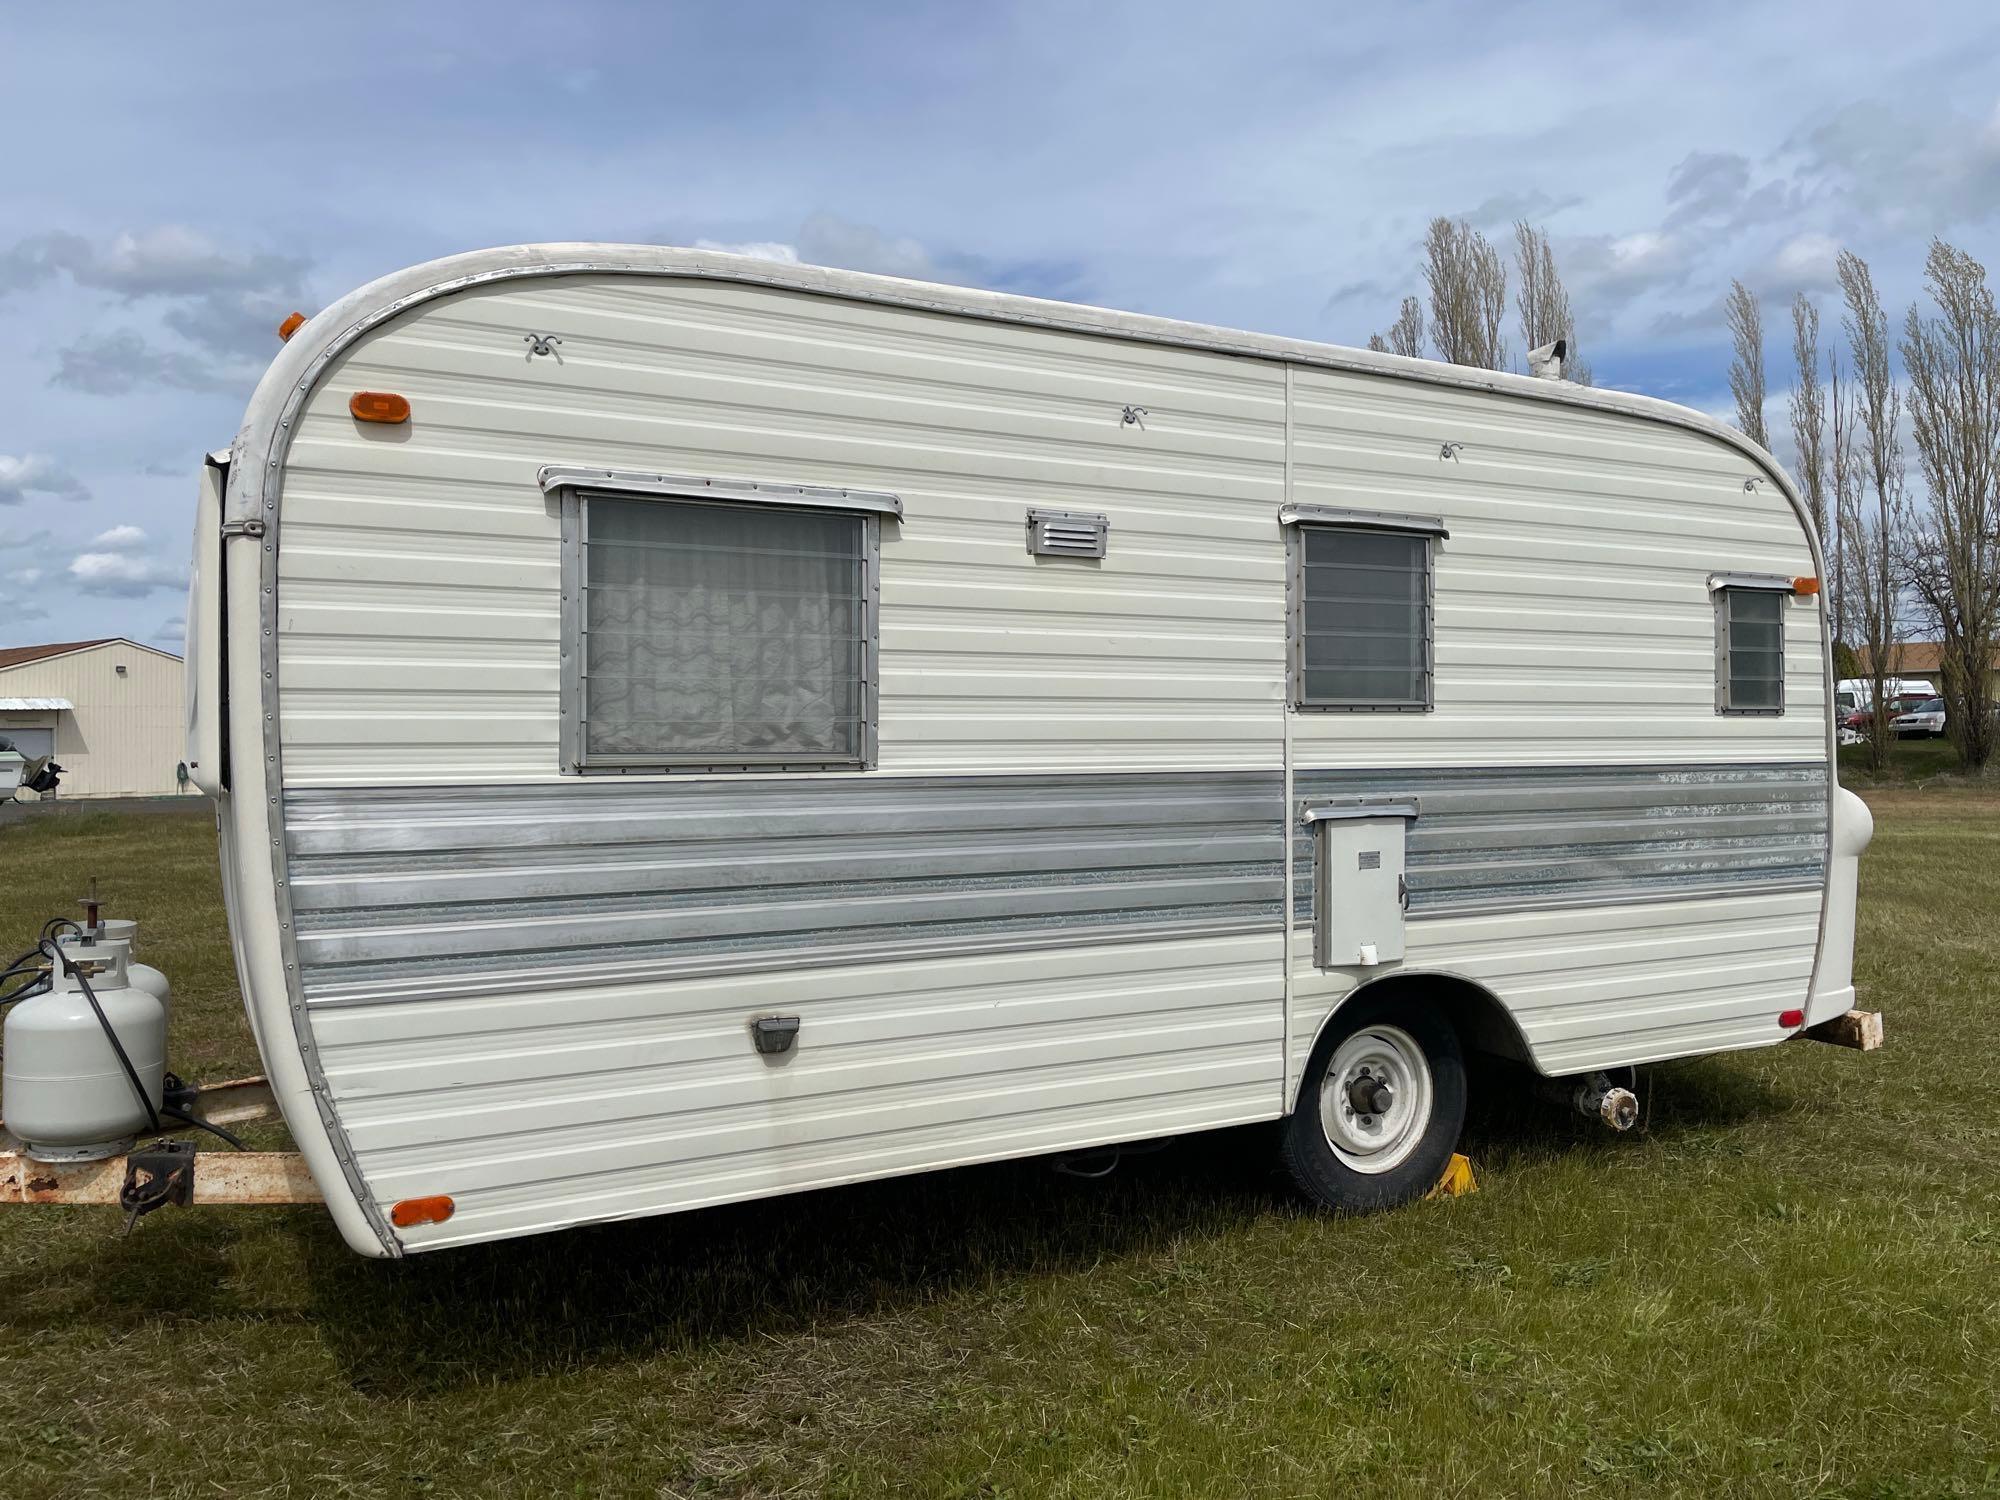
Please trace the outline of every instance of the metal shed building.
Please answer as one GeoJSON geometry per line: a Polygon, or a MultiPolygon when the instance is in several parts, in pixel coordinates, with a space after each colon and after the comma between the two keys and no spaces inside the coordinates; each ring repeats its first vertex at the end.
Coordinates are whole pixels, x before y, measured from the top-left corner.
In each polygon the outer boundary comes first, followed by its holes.
{"type": "Polygon", "coordinates": [[[122,637],[0,648],[0,739],[10,740],[24,757],[52,753],[63,768],[59,797],[151,796],[180,792],[177,771],[183,755],[184,689],[181,657],[122,637]]]}

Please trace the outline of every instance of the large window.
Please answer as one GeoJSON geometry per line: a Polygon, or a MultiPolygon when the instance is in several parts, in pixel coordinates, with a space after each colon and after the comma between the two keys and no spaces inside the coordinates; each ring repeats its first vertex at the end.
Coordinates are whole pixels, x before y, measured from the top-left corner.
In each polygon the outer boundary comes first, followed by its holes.
{"type": "Polygon", "coordinates": [[[1425,518],[1364,518],[1353,524],[1320,524],[1306,506],[1285,512],[1294,525],[1293,702],[1304,709],[1422,711],[1432,707],[1432,553],[1435,540],[1445,534],[1441,524],[1425,518]]]}
{"type": "Polygon", "coordinates": [[[580,489],[565,501],[569,537],[566,741],[571,769],[582,771],[863,767],[871,760],[874,633],[872,589],[878,520],[873,514],[765,502],[733,502],[668,495],[635,496],[580,489]]]}
{"type": "Polygon", "coordinates": [[[1712,580],[1717,620],[1717,709],[1719,713],[1742,715],[1780,715],[1784,705],[1784,611],[1792,586],[1790,580],[1743,580],[1712,580]]]}

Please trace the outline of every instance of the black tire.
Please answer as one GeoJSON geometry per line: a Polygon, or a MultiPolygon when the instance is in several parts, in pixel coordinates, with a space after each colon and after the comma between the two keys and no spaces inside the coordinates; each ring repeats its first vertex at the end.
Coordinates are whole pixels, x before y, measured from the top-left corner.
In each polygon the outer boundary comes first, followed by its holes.
{"type": "Polygon", "coordinates": [[[1305,1070],[1295,1110],[1283,1123],[1280,1155],[1299,1189],[1316,1203],[1339,1212],[1362,1213],[1384,1210],[1418,1200],[1439,1182],[1459,1141],[1466,1113],[1467,1091],[1463,1054],[1455,1028],[1436,1007],[1405,994],[1364,997],[1340,1008],[1319,1040],[1305,1070]],[[1381,1170],[1363,1170],[1349,1163],[1367,1156],[1338,1151],[1322,1118],[1322,1096],[1328,1083],[1328,1071],[1349,1041],[1368,1033],[1348,1054],[1367,1053],[1380,1041],[1397,1058],[1407,1051],[1399,1039],[1412,1041],[1428,1074],[1429,1110],[1420,1128],[1413,1118],[1402,1142],[1379,1153],[1392,1163],[1381,1170]]]}

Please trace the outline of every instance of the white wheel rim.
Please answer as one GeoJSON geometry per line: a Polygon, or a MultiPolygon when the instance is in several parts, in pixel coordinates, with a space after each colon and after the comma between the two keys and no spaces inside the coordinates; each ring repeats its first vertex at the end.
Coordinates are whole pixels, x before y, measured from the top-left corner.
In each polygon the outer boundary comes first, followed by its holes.
{"type": "Polygon", "coordinates": [[[1380,1174],[1396,1169],[1414,1153],[1426,1130],[1433,1110],[1433,1084],[1426,1054],[1413,1037],[1398,1027],[1382,1024],[1360,1030],[1339,1044],[1326,1070],[1320,1092],[1320,1115],[1327,1142],[1342,1164],[1364,1174],[1380,1174]],[[1384,1110],[1356,1106],[1357,1085],[1365,1096],[1376,1085],[1387,1087],[1391,1097],[1384,1110]]]}

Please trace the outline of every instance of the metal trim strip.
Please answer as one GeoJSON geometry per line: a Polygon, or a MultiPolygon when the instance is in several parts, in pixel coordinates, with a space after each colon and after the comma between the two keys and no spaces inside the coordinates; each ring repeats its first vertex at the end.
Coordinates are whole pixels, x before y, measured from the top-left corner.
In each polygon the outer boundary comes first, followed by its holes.
{"type": "Polygon", "coordinates": [[[1280,525],[1321,524],[1358,529],[1432,536],[1447,540],[1450,534],[1442,518],[1436,516],[1384,512],[1302,503],[1286,503],[1279,508],[1280,525]]]}
{"type": "Polygon", "coordinates": [[[903,511],[902,499],[893,493],[723,478],[672,475],[563,465],[543,465],[537,472],[538,483],[546,495],[565,488],[606,490],[631,495],[659,495],[671,498],[723,500],[764,503],[803,508],[853,511],[901,518],[903,511]]]}
{"type": "Polygon", "coordinates": [[[1416,819],[1420,814],[1420,805],[1414,801],[1394,801],[1378,803],[1340,801],[1306,806],[1300,813],[1299,822],[1309,825],[1317,822],[1396,817],[1406,819],[1416,819]]]}
{"type": "Polygon", "coordinates": [[[1775,575],[1721,572],[1709,574],[1706,587],[1712,594],[1731,588],[1792,594],[1796,592],[1794,579],[1775,575]]]}
{"type": "MultiPolygon", "coordinates": [[[[769,953],[759,952],[732,957],[709,955],[696,959],[623,962],[592,967],[510,972],[504,979],[473,974],[314,987],[307,1003],[317,1011],[385,1003],[397,1003],[666,980],[679,981],[772,971],[774,965],[769,953]]],[[[1051,946],[1047,932],[1010,937],[914,939],[891,945],[848,945],[789,949],[778,966],[784,969],[879,965],[1037,950],[1051,946]]],[[[1186,922],[1171,929],[1138,924],[1069,930],[1059,945],[1065,948],[1260,935],[1279,936],[1277,917],[1186,922]]]]}

